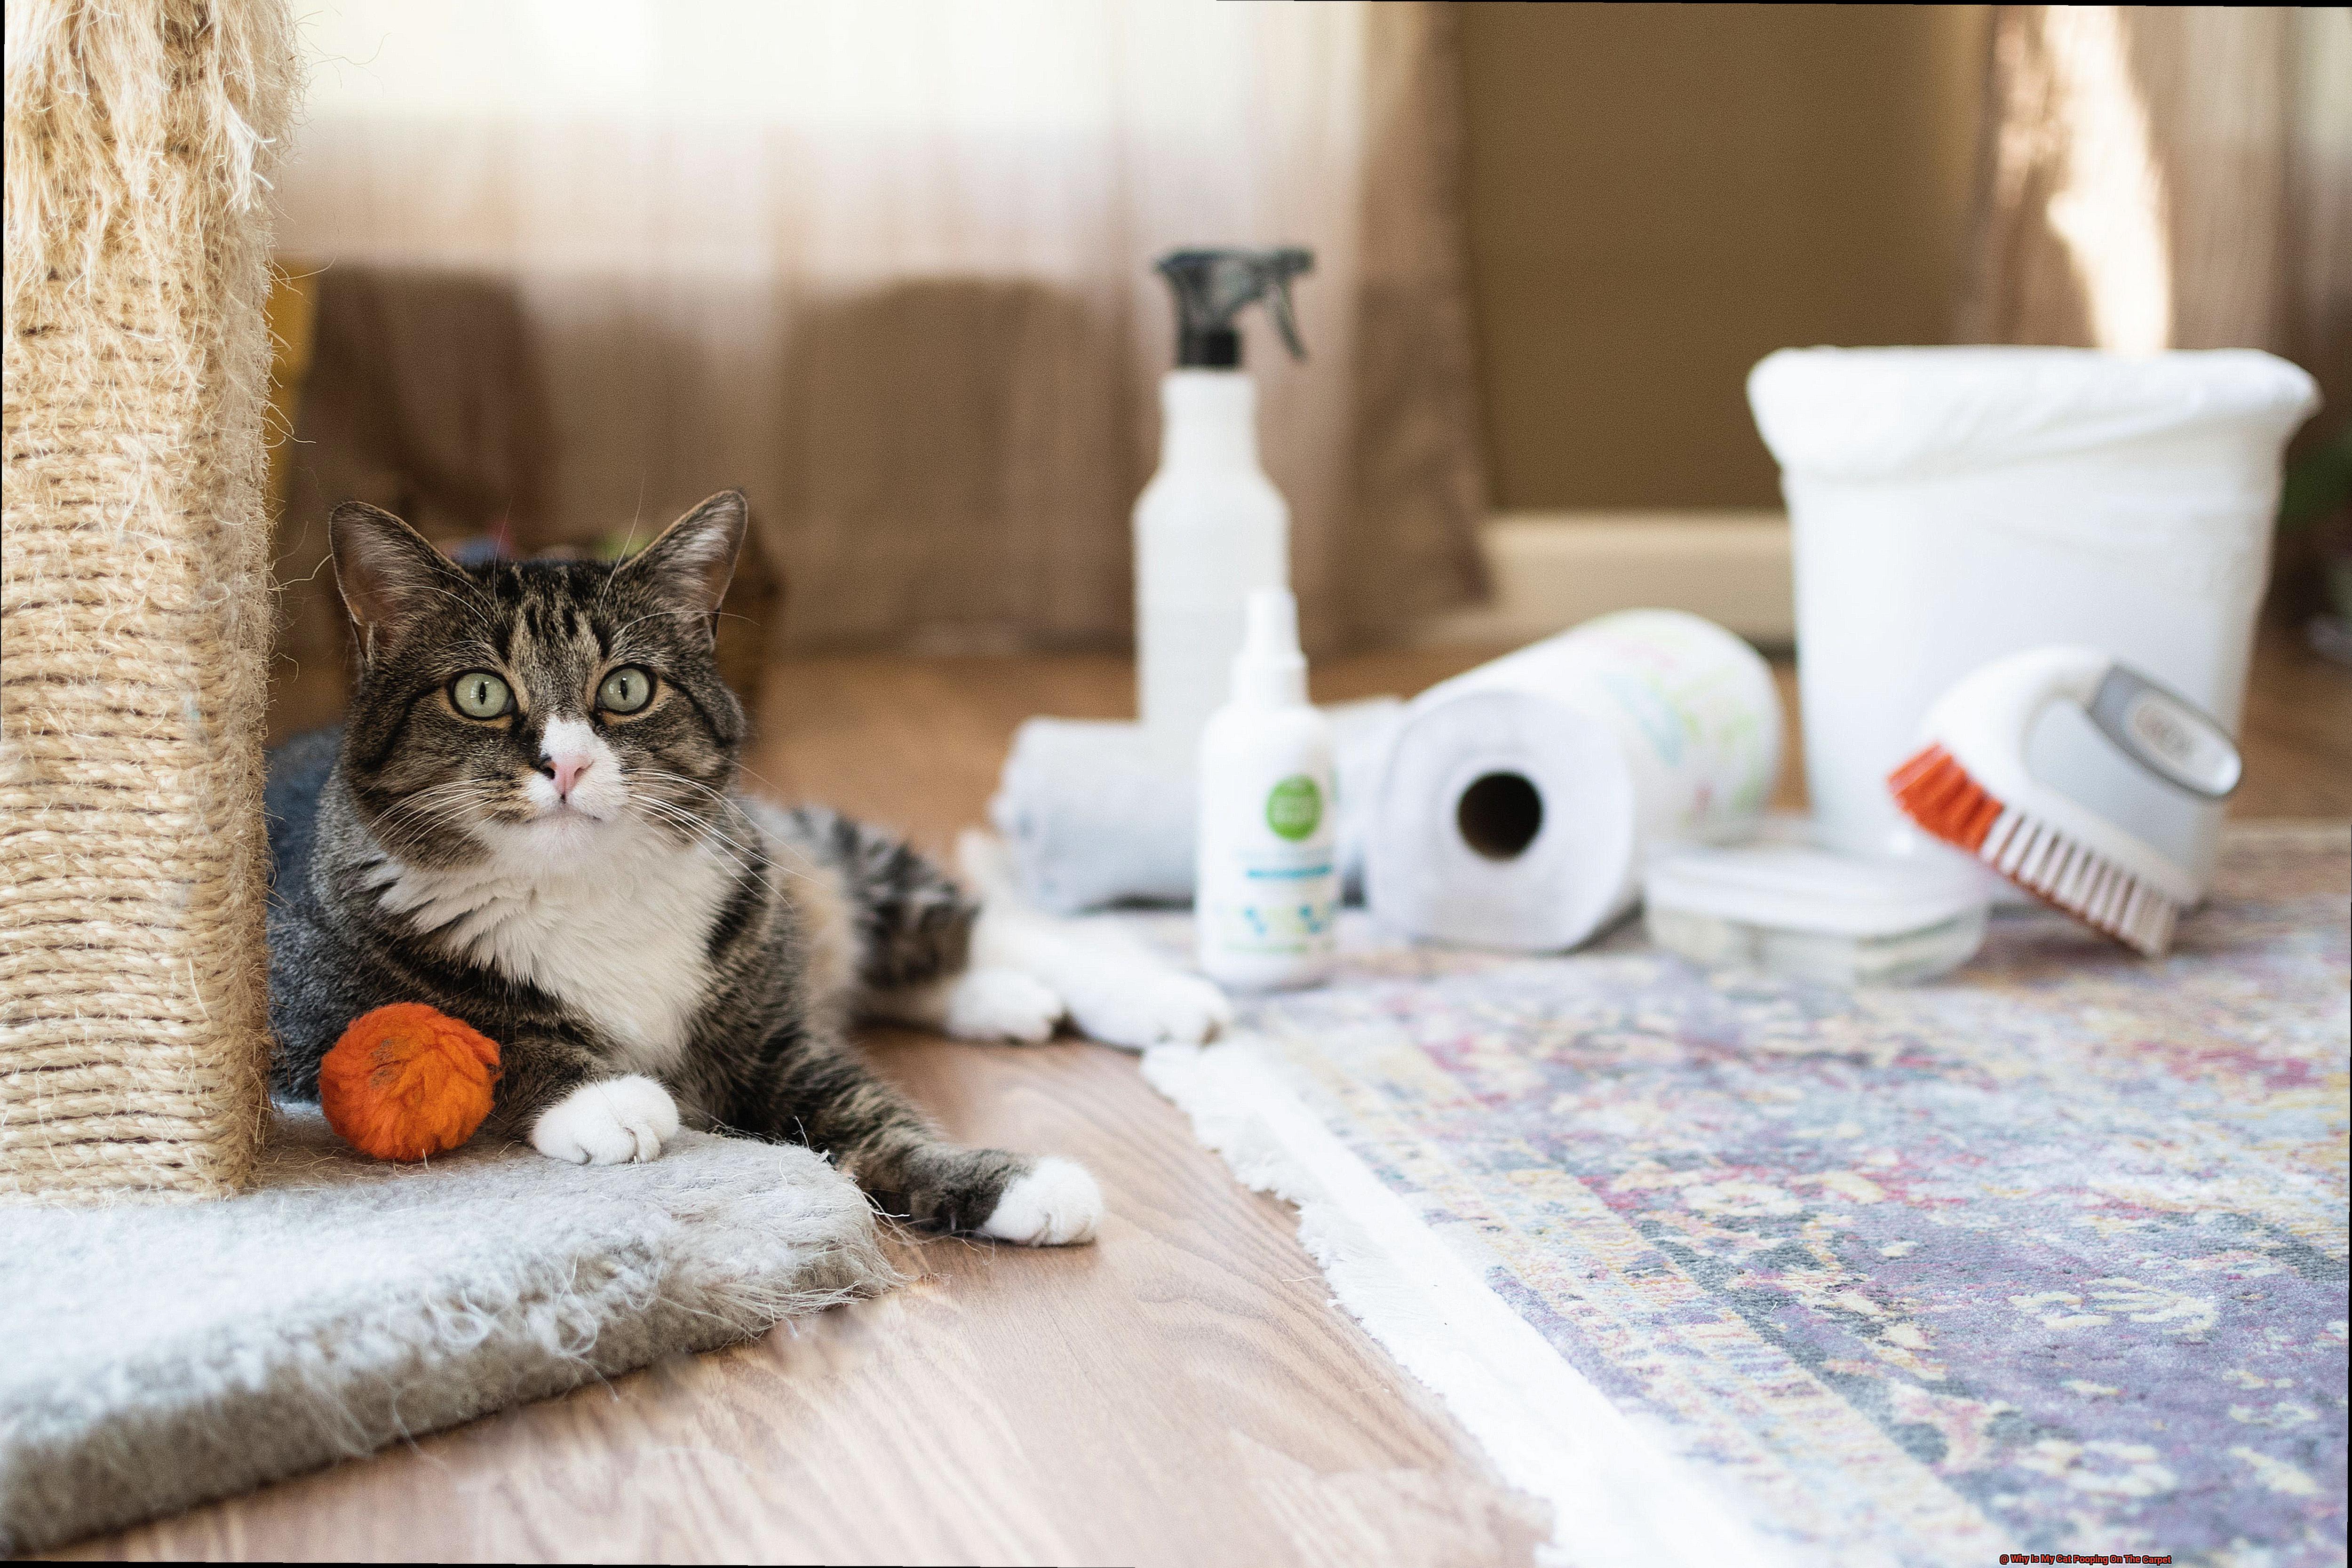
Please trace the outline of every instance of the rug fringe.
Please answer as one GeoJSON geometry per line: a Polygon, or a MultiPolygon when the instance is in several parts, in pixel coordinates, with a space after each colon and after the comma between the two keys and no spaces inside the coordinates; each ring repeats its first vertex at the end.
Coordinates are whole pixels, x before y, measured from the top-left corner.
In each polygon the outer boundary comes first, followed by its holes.
{"type": "Polygon", "coordinates": [[[1508,1484],[1550,1506],[1555,1524],[1539,1561],[1584,1567],[1778,1563],[1785,1560],[1648,1434],[1639,1429],[1486,1284],[1472,1265],[1352,1153],[1269,1068],[1256,1037],[1239,1033],[1213,1047],[1161,1046],[1144,1054],[1145,1079],[1189,1115],[1201,1143],[1221,1154],[1242,1183],[1297,1206],[1300,1241],[1328,1279],[1336,1300],[1402,1366],[1437,1394],[1508,1484]]]}

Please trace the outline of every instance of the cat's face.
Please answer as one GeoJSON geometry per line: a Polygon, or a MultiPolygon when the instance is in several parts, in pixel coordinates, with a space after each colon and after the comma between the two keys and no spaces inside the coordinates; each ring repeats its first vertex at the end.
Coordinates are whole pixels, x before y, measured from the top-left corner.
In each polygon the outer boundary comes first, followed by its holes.
{"type": "Polygon", "coordinates": [[[688,843],[709,824],[735,776],[744,720],[713,662],[713,619],[741,542],[746,513],[741,495],[725,491],[688,513],[642,552],[617,566],[579,562],[528,562],[459,569],[392,514],[352,502],[336,510],[331,525],[337,578],[358,628],[362,668],[347,721],[341,768],[362,819],[385,848],[408,864],[444,868],[494,858],[520,865],[572,862],[649,832],[688,843]]]}

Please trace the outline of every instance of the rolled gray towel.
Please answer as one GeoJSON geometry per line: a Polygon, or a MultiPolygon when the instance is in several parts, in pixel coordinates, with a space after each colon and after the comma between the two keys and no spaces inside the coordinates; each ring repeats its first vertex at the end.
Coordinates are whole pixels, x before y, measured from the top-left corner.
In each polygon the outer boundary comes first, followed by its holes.
{"type": "MultiPolygon", "coordinates": [[[[1034,718],[1024,723],[1015,734],[989,816],[1006,842],[1022,891],[1041,909],[1064,914],[1121,902],[1190,904],[1193,895],[1196,784],[1192,758],[1171,759],[1134,722],[1034,718]]],[[[1348,897],[1360,896],[1364,821],[1404,708],[1397,698],[1384,697],[1325,708],[1334,728],[1339,846],[1348,897]]]]}

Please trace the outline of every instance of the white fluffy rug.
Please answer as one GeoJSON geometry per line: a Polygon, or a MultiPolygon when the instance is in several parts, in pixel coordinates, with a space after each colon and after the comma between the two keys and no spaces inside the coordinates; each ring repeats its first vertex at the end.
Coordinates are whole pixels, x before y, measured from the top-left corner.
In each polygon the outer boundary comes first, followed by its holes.
{"type": "Polygon", "coordinates": [[[1164,1045],[1145,1054],[1145,1078],[1188,1114],[1202,1144],[1222,1154],[1244,1185],[1284,1198],[1299,1209],[1299,1240],[1330,1281],[1334,1301],[1442,1400],[1508,1483],[1550,1507],[1557,1534],[1537,1554],[1544,1565],[1768,1564],[1785,1563],[1561,1356],[1481,1276],[1475,1238],[1441,1232],[1347,1146],[1284,1080],[1278,1046],[1244,1030],[1209,1048],[1164,1045]]]}
{"type": "Polygon", "coordinates": [[[574,1168],[512,1146],[473,1148],[425,1166],[378,1165],[345,1150],[312,1107],[282,1113],[253,1194],[203,1205],[58,1209],[0,1206],[0,1554],[26,1552],[192,1505],[687,1352],[755,1336],[779,1319],[873,1292],[894,1282],[865,1197],[809,1150],[685,1133],[651,1165],[574,1168]]]}

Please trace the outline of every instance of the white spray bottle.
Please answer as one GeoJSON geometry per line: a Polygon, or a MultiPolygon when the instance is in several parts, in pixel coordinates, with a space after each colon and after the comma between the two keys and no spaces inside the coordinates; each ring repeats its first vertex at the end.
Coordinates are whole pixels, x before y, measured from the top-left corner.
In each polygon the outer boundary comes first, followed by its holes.
{"type": "Polygon", "coordinates": [[[1159,468],[1134,508],[1139,713],[1146,733],[1171,758],[1190,757],[1203,723],[1223,700],[1231,661],[1242,640],[1244,603],[1253,589],[1287,587],[1289,512],[1286,504],[1258,465],[1255,381],[1242,370],[1242,341],[1234,321],[1242,309],[1263,299],[1293,355],[1305,358],[1288,299],[1291,279],[1313,266],[1310,252],[1286,248],[1272,250],[1203,249],[1171,252],[1156,264],[1175,292],[1178,308],[1177,368],[1161,380],[1163,430],[1159,468]]]}
{"type": "Polygon", "coordinates": [[[1200,741],[1195,916],[1199,960],[1204,972],[1222,984],[1242,990],[1282,989],[1320,984],[1332,970],[1339,898],[1333,736],[1328,718],[1307,702],[1306,664],[1299,648],[1295,599],[1285,588],[1254,590],[1246,600],[1246,636],[1231,663],[1231,698],[1205,724],[1200,741]]]}

